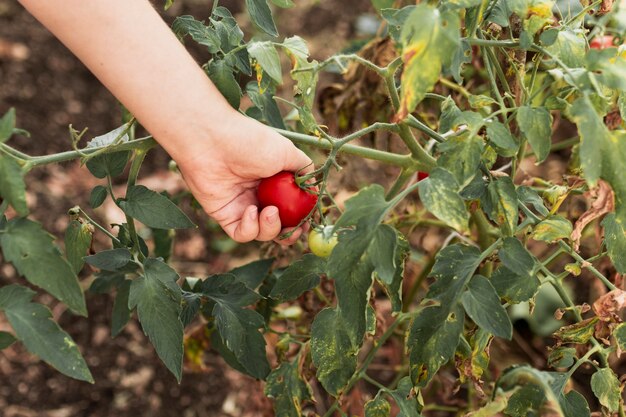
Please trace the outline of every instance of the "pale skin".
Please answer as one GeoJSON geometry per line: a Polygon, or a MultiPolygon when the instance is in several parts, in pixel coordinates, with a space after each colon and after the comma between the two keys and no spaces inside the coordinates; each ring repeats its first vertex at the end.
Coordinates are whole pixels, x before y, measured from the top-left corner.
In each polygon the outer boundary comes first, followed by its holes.
{"type": "Polygon", "coordinates": [[[288,140],[264,125],[239,113],[230,106],[147,0],[20,0],[21,4],[67,46],[130,111],[177,163],[189,188],[208,215],[218,222],[229,236],[239,242],[275,240],[284,245],[294,244],[304,230],[300,227],[287,240],[277,240],[278,235],[289,230],[282,230],[277,208],[270,205],[259,212],[255,191],[259,180],[284,170],[309,172],[313,169],[311,160],[288,140]]]}

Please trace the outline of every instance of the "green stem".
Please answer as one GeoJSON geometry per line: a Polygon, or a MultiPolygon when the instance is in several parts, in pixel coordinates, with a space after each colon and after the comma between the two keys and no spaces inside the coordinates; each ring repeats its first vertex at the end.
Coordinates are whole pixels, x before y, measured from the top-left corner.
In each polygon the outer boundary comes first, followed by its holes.
{"type": "Polygon", "coordinates": [[[118,238],[111,233],[98,223],[91,218],[86,212],[79,207],[76,208],[78,208],[78,212],[91,224],[106,235],[113,241],[118,244],[122,244],[121,243],[118,238]]]}
{"type": "MultiPolygon", "coordinates": [[[[129,173],[127,184],[127,193],[131,187],[135,186],[141,166],[144,160],[148,150],[139,148],[141,149],[136,149],[129,173]]],[[[134,220],[130,215],[125,214],[130,237],[133,244],[133,248],[140,261],[144,261],[145,257],[141,250],[134,220]]]]}
{"type": "Polygon", "coordinates": [[[396,196],[410,179],[414,174],[414,170],[410,169],[402,169],[399,175],[387,193],[386,200],[388,200],[396,196]]]}
{"type": "Polygon", "coordinates": [[[410,114],[405,123],[414,128],[424,133],[429,137],[440,143],[446,141],[446,138],[440,134],[429,127],[414,116],[410,114]]]}
{"type": "Polygon", "coordinates": [[[574,251],[572,247],[563,241],[559,241],[559,245],[573,258],[578,262],[579,262],[581,267],[588,269],[591,273],[601,280],[610,290],[614,290],[618,288],[614,284],[587,261],[574,251]]]}

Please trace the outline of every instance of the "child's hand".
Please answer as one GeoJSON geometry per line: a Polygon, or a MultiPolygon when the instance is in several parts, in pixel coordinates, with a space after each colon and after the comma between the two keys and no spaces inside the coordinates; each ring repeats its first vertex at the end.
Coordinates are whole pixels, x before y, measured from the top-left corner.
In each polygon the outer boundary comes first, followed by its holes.
{"type": "MultiPolygon", "coordinates": [[[[288,140],[261,123],[233,111],[224,119],[220,119],[219,126],[213,126],[206,137],[198,139],[197,144],[176,152],[177,163],[190,189],[209,216],[216,220],[229,236],[240,243],[253,240],[268,241],[276,238],[281,233],[289,230],[282,230],[277,208],[272,206],[264,208],[260,213],[257,206],[256,188],[261,178],[269,177],[281,171],[294,171],[309,172],[313,169],[312,162],[308,156],[298,149],[288,140]]],[[[294,243],[304,231],[300,228],[285,240],[276,240],[285,246],[294,243]]]]}

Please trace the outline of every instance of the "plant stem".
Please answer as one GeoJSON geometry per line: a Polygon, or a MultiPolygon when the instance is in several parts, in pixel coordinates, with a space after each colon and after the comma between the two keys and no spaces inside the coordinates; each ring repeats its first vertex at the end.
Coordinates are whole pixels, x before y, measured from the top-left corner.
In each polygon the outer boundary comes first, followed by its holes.
{"type": "Polygon", "coordinates": [[[588,269],[591,273],[601,280],[610,290],[614,290],[618,288],[592,265],[578,254],[574,251],[572,247],[563,241],[559,241],[559,245],[573,258],[578,262],[579,262],[581,267],[588,269]]]}
{"type": "Polygon", "coordinates": [[[90,217],[82,208],[78,207],[78,210],[81,215],[91,224],[110,238],[115,242],[119,244],[121,243],[117,237],[107,230],[97,222],[90,217]]]}

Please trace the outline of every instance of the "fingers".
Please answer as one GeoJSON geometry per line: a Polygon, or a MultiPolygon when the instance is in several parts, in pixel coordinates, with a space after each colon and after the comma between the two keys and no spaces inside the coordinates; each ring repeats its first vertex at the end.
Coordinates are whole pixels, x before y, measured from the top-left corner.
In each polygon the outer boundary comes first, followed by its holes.
{"type": "Polygon", "coordinates": [[[277,208],[273,206],[266,207],[259,214],[256,206],[251,205],[245,209],[243,214],[240,220],[223,226],[224,231],[234,240],[241,243],[249,242],[253,240],[264,241],[268,241],[273,240],[283,246],[288,246],[294,244],[309,227],[308,223],[299,228],[287,239],[278,239],[279,235],[289,233],[293,228],[281,230],[281,225],[277,208]]]}

